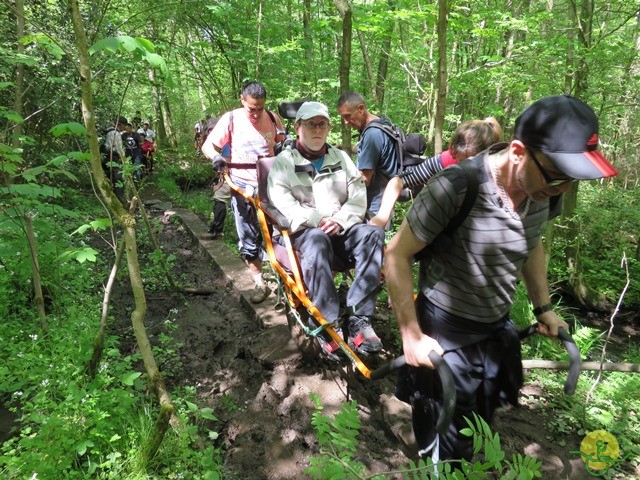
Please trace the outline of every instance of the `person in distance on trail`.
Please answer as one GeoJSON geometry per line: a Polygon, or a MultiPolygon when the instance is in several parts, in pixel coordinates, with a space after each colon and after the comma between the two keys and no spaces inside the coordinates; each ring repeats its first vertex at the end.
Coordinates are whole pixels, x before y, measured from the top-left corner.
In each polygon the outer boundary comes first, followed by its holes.
{"type": "Polygon", "coordinates": [[[229,205],[231,201],[231,193],[230,188],[221,173],[224,172],[224,166],[230,158],[230,148],[228,144],[223,147],[220,155],[226,160],[221,166],[220,161],[220,157],[215,157],[212,162],[214,169],[218,171],[217,181],[211,186],[214,193],[213,212],[214,217],[208,230],[208,236],[212,239],[218,238],[224,235],[223,231],[229,205]]]}
{"type": "MultiPolygon", "coordinates": [[[[350,346],[360,353],[373,353],[381,350],[382,344],[371,325],[371,317],[374,313],[383,255],[384,232],[381,228],[364,223],[366,208],[366,191],[363,179],[346,153],[325,143],[330,129],[330,117],[326,105],[308,100],[297,111],[294,128],[297,135],[296,143],[279,154],[268,176],[268,194],[270,202],[289,220],[292,246],[300,253],[301,271],[311,299],[329,323],[339,322],[339,298],[334,284],[332,267],[335,256],[348,263],[349,258],[355,259],[355,277],[347,295],[347,306],[350,315],[345,326],[350,346]]],[[[327,341],[318,336],[324,352],[331,360],[338,360],[334,352],[339,348],[335,341],[327,341]]]]}
{"type": "Polygon", "coordinates": [[[359,131],[361,135],[357,147],[357,154],[356,165],[363,177],[367,191],[367,209],[375,215],[379,210],[383,192],[390,178],[396,175],[398,171],[398,161],[395,141],[379,128],[369,128],[363,135],[362,133],[367,125],[374,120],[390,124],[389,120],[384,117],[375,115],[369,112],[366,106],[364,97],[356,91],[350,90],[340,96],[337,103],[338,110],[345,124],[359,131]]]}
{"type": "Polygon", "coordinates": [[[123,144],[122,133],[126,129],[127,119],[122,116],[117,116],[113,125],[109,126],[106,131],[103,147],[104,155],[102,159],[102,165],[105,175],[109,180],[114,191],[120,200],[124,203],[124,190],[122,170],[121,165],[125,158],[125,152],[123,144]]]}
{"type": "Polygon", "coordinates": [[[142,159],[146,174],[151,175],[153,172],[154,158],[154,154],[156,151],[156,149],[152,142],[147,139],[144,133],[140,134],[141,141],[142,159]]]}
{"type": "Polygon", "coordinates": [[[194,128],[194,147],[197,153],[200,154],[200,148],[202,144],[202,136],[204,132],[205,124],[205,119],[200,119],[195,123],[194,128]]]}
{"type": "MultiPolygon", "coordinates": [[[[255,168],[247,168],[255,164],[258,158],[274,156],[274,145],[285,137],[277,132],[284,130],[277,114],[265,111],[266,89],[260,82],[250,82],[244,86],[240,97],[243,107],[224,114],[207,137],[202,147],[203,154],[212,161],[226,144],[231,144],[230,178],[235,184],[250,195],[257,189],[257,176],[255,168]],[[238,164],[238,168],[233,165],[238,164]]],[[[247,264],[255,286],[250,298],[251,303],[259,303],[265,300],[270,292],[262,278],[262,252],[259,227],[254,208],[245,198],[236,192],[231,192],[231,205],[240,242],[240,253],[247,264]]]]}
{"type": "Polygon", "coordinates": [[[137,132],[133,130],[132,124],[127,123],[125,130],[122,133],[122,138],[126,157],[130,158],[131,162],[135,165],[136,169],[133,176],[138,183],[142,177],[142,151],[141,147],[142,143],[142,137],[137,132]]]}
{"type": "Polygon", "coordinates": [[[392,178],[387,185],[384,191],[379,211],[368,223],[385,228],[391,219],[396,201],[404,189],[422,186],[436,173],[446,167],[457,163],[472,156],[496,143],[503,141],[502,130],[497,120],[492,117],[481,120],[471,120],[458,126],[450,141],[449,149],[434,157],[428,158],[422,163],[392,178]]]}
{"type": "Polygon", "coordinates": [[[144,120],[143,125],[142,127],[138,129],[137,133],[140,134],[144,134],[146,139],[151,142],[154,146],[155,148],[157,145],[157,141],[156,134],[150,127],[150,125],[149,120],[144,120]]]}
{"type": "Polygon", "coordinates": [[[453,166],[437,173],[417,197],[398,231],[389,244],[385,258],[385,277],[399,326],[408,367],[400,372],[396,395],[412,405],[414,430],[422,456],[432,453],[443,459],[472,459],[472,440],[459,434],[466,425],[464,418],[476,412],[489,423],[499,403],[505,400],[516,405],[518,391],[522,384],[522,371],[518,333],[509,316],[518,278],[522,276],[542,334],[557,337],[559,327],[568,327],[553,310],[547,279],[545,256],[541,238],[546,222],[558,214],[561,203],[549,200],[568,191],[574,181],[611,177],[618,173],[598,150],[598,119],[590,107],[578,99],[565,95],[544,97],[526,108],[516,121],[514,141],[497,144],[469,159],[478,169],[478,195],[466,218],[444,243],[435,241],[461,207],[468,184],[461,167],[453,166]],[[437,439],[431,419],[436,417],[441,404],[433,388],[433,367],[428,357],[432,350],[442,355],[453,371],[456,385],[457,401],[454,417],[448,433],[439,439],[439,448],[433,448],[437,439]],[[428,245],[429,254],[420,263],[418,303],[413,300],[412,257],[428,245]]]}

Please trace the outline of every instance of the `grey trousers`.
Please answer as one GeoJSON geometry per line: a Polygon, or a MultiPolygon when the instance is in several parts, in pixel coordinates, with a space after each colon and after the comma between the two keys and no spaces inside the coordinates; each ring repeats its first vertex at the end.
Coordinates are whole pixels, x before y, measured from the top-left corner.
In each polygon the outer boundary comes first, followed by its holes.
{"type": "Polygon", "coordinates": [[[355,265],[355,273],[353,282],[347,294],[347,307],[355,308],[355,314],[369,316],[374,315],[377,296],[375,292],[380,282],[384,243],[384,232],[382,228],[362,223],[355,225],[340,235],[327,236],[320,228],[309,228],[291,235],[292,247],[298,252],[303,278],[309,292],[309,297],[329,322],[337,321],[340,307],[338,296],[333,277],[333,267],[339,262],[349,265],[355,265]]]}

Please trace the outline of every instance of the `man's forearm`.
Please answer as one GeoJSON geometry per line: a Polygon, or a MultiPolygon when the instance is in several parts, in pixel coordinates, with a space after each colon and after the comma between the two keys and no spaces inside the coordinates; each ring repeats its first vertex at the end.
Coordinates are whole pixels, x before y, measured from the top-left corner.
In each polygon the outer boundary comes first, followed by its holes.
{"type": "Polygon", "coordinates": [[[548,285],[546,261],[545,254],[541,241],[535,248],[527,261],[524,265],[521,273],[526,286],[529,298],[535,307],[545,305],[550,302],[550,294],[548,285]]]}

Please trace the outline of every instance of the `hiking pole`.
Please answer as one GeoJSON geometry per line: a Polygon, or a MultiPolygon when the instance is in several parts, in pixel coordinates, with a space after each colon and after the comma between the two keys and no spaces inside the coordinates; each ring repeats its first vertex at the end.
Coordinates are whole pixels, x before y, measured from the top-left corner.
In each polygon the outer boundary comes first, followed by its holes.
{"type": "MultiPolygon", "coordinates": [[[[448,431],[454,413],[456,401],[456,390],[452,371],[441,355],[434,351],[430,351],[429,358],[437,371],[442,387],[442,409],[436,423],[436,432],[441,435],[445,435],[448,431]]],[[[405,356],[403,355],[383,365],[371,373],[370,379],[375,380],[379,379],[406,364],[405,356]]]]}
{"type": "MultiPolygon", "coordinates": [[[[560,327],[558,330],[558,337],[563,343],[568,353],[570,359],[569,372],[564,387],[564,392],[568,395],[573,395],[575,392],[577,383],[582,367],[582,362],[580,352],[572,337],[564,328],[560,327]]],[[[538,332],[537,331],[538,323],[535,323],[519,331],[519,338],[522,340],[538,332]]]]}

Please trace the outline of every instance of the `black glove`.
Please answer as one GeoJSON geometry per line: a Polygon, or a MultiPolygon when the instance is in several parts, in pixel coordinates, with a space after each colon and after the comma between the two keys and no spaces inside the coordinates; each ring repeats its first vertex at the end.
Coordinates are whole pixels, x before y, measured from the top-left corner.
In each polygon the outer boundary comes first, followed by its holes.
{"type": "Polygon", "coordinates": [[[217,154],[213,157],[212,161],[212,165],[213,169],[220,173],[226,171],[226,170],[228,166],[227,162],[223,156],[219,154],[217,154]]]}

